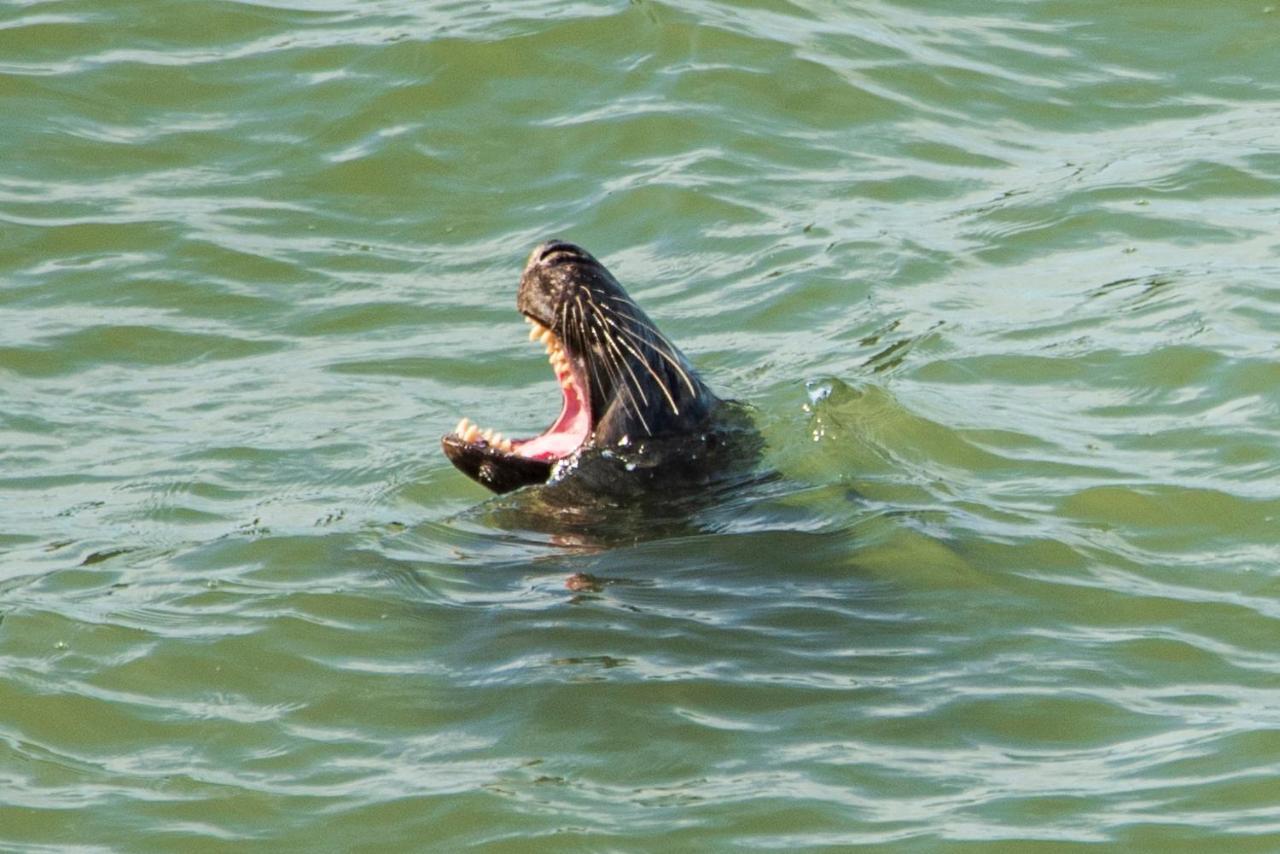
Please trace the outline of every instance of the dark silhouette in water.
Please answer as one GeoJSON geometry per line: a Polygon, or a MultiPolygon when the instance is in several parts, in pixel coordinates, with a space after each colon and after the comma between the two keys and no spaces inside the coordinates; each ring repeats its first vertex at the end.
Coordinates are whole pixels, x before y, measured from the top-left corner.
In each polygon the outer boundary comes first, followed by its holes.
{"type": "Polygon", "coordinates": [[[761,441],[743,407],[714,395],[684,357],[598,260],[574,244],[551,240],[532,251],[521,277],[516,306],[532,327],[530,338],[544,345],[564,395],[560,415],[544,433],[527,439],[506,439],[463,418],[454,431],[442,437],[442,449],[457,468],[499,494],[534,484],[548,484],[540,501],[556,506],[599,509],[624,504],[634,510],[653,499],[667,505],[679,495],[694,495],[747,470],[759,454],[761,441]]]}

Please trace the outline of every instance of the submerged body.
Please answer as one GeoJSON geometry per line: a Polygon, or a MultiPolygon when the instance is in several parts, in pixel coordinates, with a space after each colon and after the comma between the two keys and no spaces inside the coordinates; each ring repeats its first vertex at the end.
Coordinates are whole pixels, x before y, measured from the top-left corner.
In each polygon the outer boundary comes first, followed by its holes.
{"type": "Polygon", "coordinates": [[[726,440],[743,430],[745,418],[739,409],[715,396],[674,346],[601,263],[576,245],[554,240],[539,245],[530,256],[521,277],[516,306],[532,327],[530,339],[544,343],[564,396],[560,415],[546,431],[536,437],[512,440],[478,427],[465,418],[442,441],[443,451],[457,468],[499,494],[532,484],[570,481],[592,492],[630,492],[656,480],[697,483],[713,477],[726,451],[726,440]]]}

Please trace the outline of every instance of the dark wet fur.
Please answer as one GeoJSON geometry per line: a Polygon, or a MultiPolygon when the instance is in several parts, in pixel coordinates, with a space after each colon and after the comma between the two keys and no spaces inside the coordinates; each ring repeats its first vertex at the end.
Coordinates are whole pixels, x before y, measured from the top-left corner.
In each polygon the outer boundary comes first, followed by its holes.
{"type": "Polygon", "coordinates": [[[590,552],[633,543],[701,534],[707,530],[706,511],[742,502],[744,497],[776,479],[776,473],[759,468],[764,444],[745,406],[727,400],[711,419],[714,429],[696,438],[670,437],[624,452],[589,449],[557,473],[557,477],[541,487],[501,496],[477,509],[492,529],[522,531],[547,537],[557,546],[590,552]]]}
{"type": "Polygon", "coordinates": [[[610,496],[627,501],[666,490],[694,493],[755,462],[761,445],[745,407],[721,400],[711,392],[685,358],[601,263],[579,247],[554,239],[533,250],[521,278],[516,308],[556,333],[575,366],[595,420],[592,434],[576,454],[550,465],[445,436],[444,451],[460,470],[495,491],[504,492],[526,485],[545,483],[548,501],[572,505],[592,496],[610,496]]]}
{"type": "Polygon", "coordinates": [[[625,447],[587,448],[574,460],[561,464],[545,490],[556,502],[577,503],[592,495],[608,496],[614,500],[641,501],[650,496],[659,504],[702,493],[707,489],[745,475],[753,469],[760,456],[763,444],[746,408],[732,401],[720,401],[712,414],[692,434],[678,434],[638,440],[625,447]]]}
{"type": "Polygon", "coordinates": [[[628,440],[694,432],[720,403],[683,356],[602,264],[583,249],[562,241],[549,241],[535,250],[524,270],[517,298],[517,309],[555,331],[571,354],[585,361],[585,378],[590,388],[591,408],[597,419],[592,443],[597,447],[609,447],[628,440]]]}

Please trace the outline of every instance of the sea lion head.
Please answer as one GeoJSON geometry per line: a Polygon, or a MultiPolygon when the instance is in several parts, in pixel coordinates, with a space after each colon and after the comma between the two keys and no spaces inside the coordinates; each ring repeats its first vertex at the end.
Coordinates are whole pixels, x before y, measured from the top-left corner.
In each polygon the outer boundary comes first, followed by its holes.
{"type": "Polygon", "coordinates": [[[442,438],[443,451],[459,470],[498,493],[550,480],[566,463],[576,464],[586,451],[623,451],[641,442],[698,433],[719,402],[677,349],[599,261],[577,245],[553,239],[533,249],[522,274],[515,304],[531,327],[530,339],[544,345],[562,392],[561,414],[545,432],[527,439],[505,439],[462,418],[455,430],[442,438]]]}

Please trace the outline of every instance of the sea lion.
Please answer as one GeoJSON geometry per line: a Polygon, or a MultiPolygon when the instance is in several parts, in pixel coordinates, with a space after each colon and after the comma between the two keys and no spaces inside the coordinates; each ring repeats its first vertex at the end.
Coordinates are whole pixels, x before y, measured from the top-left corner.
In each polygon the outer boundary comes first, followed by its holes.
{"type": "Polygon", "coordinates": [[[560,414],[550,427],[535,438],[507,439],[464,418],[441,440],[444,453],[459,470],[490,489],[501,494],[524,486],[569,480],[597,491],[632,491],[636,484],[654,481],[701,482],[714,474],[728,434],[742,426],[739,419],[721,417],[732,408],[711,392],[686,359],[598,260],[577,245],[553,239],[534,248],[522,272],[515,305],[531,326],[530,340],[543,343],[563,394],[560,414]]]}

